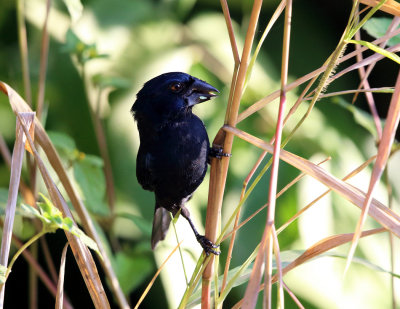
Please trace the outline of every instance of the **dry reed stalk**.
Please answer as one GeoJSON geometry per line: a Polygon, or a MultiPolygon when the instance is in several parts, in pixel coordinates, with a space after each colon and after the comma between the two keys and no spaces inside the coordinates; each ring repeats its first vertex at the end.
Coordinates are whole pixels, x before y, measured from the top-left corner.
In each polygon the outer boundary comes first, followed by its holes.
{"type": "MultiPolygon", "coordinates": [[[[54,283],[41,267],[38,263],[37,261],[29,251],[30,250],[24,250],[21,254],[25,259],[30,266],[34,269],[44,285],[48,290],[51,295],[56,299],[57,289],[54,283]]],[[[13,246],[14,244],[19,250],[23,245],[23,243],[14,235],[12,235],[13,246]]],[[[73,309],[72,305],[70,303],[67,299],[64,299],[63,306],[64,304],[65,309],[73,309]]],[[[3,227],[3,223],[0,219],[0,226],[3,227]]]]}
{"type": "MultiPolygon", "coordinates": [[[[372,115],[374,120],[375,125],[377,134],[377,140],[379,141],[382,136],[382,127],[379,115],[378,114],[375,103],[372,93],[366,92],[365,95],[368,104],[372,115]]],[[[368,80],[368,77],[372,71],[376,63],[372,63],[367,69],[359,68],[359,73],[361,81],[358,87],[358,91],[362,88],[366,89],[370,88],[368,80]]],[[[400,22],[400,17],[395,17],[386,32],[386,34],[393,32],[398,26],[400,22]]],[[[363,60],[362,53],[357,53],[357,62],[361,62],[363,60]]],[[[385,40],[379,44],[379,47],[384,48],[389,40],[385,40]]],[[[360,40],[361,35],[359,31],[355,35],[356,40],[360,40]]],[[[354,103],[358,96],[358,92],[356,92],[353,98],[352,103],[354,103]]],[[[360,49],[360,45],[357,44],[355,47],[357,51],[360,49]]]]}
{"type": "MultiPolygon", "coordinates": [[[[319,181],[334,191],[341,195],[357,207],[362,208],[365,198],[365,193],[358,189],[335,177],[320,167],[307,160],[282,149],[279,157],[284,161],[319,181]]],[[[372,199],[371,206],[369,209],[369,215],[387,229],[400,238],[400,216],[375,199],[372,199]]],[[[273,152],[273,148],[270,144],[266,143],[258,138],[251,135],[236,128],[225,126],[224,130],[231,132],[242,139],[247,141],[252,144],[271,153],[273,152]]]]}
{"type": "MultiPolygon", "coordinates": [[[[229,161],[229,157],[224,157],[220,160],[213,158],[211,161],[209,196],[206,219],[206,237],[212,241],[216,240],[218,232],[218,228],[220,220],[220,215],[229,161]]],[[[253,6],[240,64],[232,98],[232,104],[228,107],[227,112],[226,123],[233,126],[236,124],[239,106],[243,90],[253,42],[259,14],[261,9],[262,0],[255,0],[253,6]]],[[[202,290],[202,308],[210,308],[211,279],[213,275],[214,256],[212,256],[203,273],[202,290]]],[[[225,134],[221,129],[215,139],[212,145],[222,148],[225,153],[231,152],[234,135],[229,133],[225,134]]]]}
{"type": "MultiPolygon", "coordinates": [[[[93,302],[95,308],[110,308],[110,306],[97,271],[95,263],[89,250],[78,237],[68,232],[65,232],[67,238],[82,275],[93,302]]],[[[75,224],[76,224],[69,209],[67,204],[50,176],[46,168],[37,151],[33,141],[30,136],[26,136],[32,151],[37,165],[42,176],[52,201],[62,213],[63,216],[71,218],[75,224]]],[[[22,128],[26,134],[29,134],[27,129],[24,123],[22,123],[20,113],[18,113],[17,118],[21,123],[22,128]]]]}
{"type": "MultiPolygon", "coordinates": [[[[325,196],[333,190],[329,189],[327,190],[305,206],[294,215],[279,228],[277,232],[278,234],[281,232],[301,215],[306,211],[313,205],[323,198],[325,196]]],[[[366,161],[358,167],[352,171],[343,178],[342,177],[342,181],[345,181],[351,178],[360,172],[364,169],[374,160],[375,160],[376,156],[372,156],[366,161]]]]}
{"type": "MultiPolygon", "coordinates": [[[[38,276],[35,269],[29,265],[28,275],[29,289],[28,295],[29,303],[29,308],[32,309],[37,309],[38,307],[38,276]]],[[[38,258],[38,242],[34,242],[30,247],[30,250],[33,257],[37,260],[38,258]]]]}
{"type": "Polygon", "coordinates": [[[366,197],[362,207],[362,210],[354,235],[346,264],[345,273],[348,268],[354,255],[357,244],[361,234],[363,225],[364,225],[373,196],[374,190],[380,179],[388,161],[394,139],[400,116],[400,70],[399,72],[395,87],[395,91],[392,97],[383,132],[382,137],[379,144],[377,158],[373,168],[366,197]]]}
{"type": "Polygon", "coordinates": [[[17,0],[17,11],[18,35],[20,51],[22,72],[23,78],[24,88],[24,92],[26,100],[29,106],[32,106],[32,101],[31,86],[29,69],[28,52],[27,36],[25,20],[24,15],[25,11],[24,7],[25,5],[24,0],[17,0]]]}
{"type": "MultiPolygon", "coordinates": [[[[19,189],[26,203],[32,206],[36,205],[35,204],[35,197],[34,197],[32,192],[22,179],[20,179],[19,189]]],[[[7,166],[11,168],[11,155],[9,150],[1,134],[0,135],[0,154],[2,155],[5,162],[7,166]]]]}
{"type": "Polygon", "coordinates": [[[65,267],[66,261],[66,255],[69,244],[67,242],[63,249],[61,257],[60,269],[58,278],[57,291],[55,307],[57,309],[61,309],[63,308],[64,290],[65,267]]]}
{"type": "MultiPolygon", "coordinates": [[[[128,309],[129,306],[120,286],[117,278],[111,265],[111,262],[105,250],[100,238],[88,213],[86,208],[77,194],[63,166],[60,158],[54,146],[51,142],[47,134],[39,121],[35,117],[35,137],[41,147],[45,153],[49,162],[58,176],[74,207],[81,221],[84,230],[97,244],[102,255],[103,259],[100,259],[100,262],[110,283],[113,294],[121,308],[128,309]]],[[[0,82],[0,90],[9,96],[9,102],[15,114],[26,111],[31,112],[30,108],[19,95],[18,93],[5,83],[0,82]]]]}
{"type": "MultiPolygon", "coordinates": [[[[249,69],[251,70],[256,60],[257,56],[266,37],[278,18],[281,14],[286,4],[285,0],[282,0],[275,11],[267,25],[261,38],[252,57],[249,65],[249,69]]],[[[239,219],[241,207],[237,212],[234,224],[233,230],[230,234],[232,235],[229,245],[227,256],[225,263],[223,280],[220,293],[223,293],[227,281],[227,277],[230,265],[230,262],[232,255],[233,248],[236,236],[237,227],[239,219]]],[[[267,153],[264,151],[260,156],[253,167],[244,181],[243,186],[241,191],[240,202],[244,199],[247,186],[250,180],[267,153]]],[[[247,78],[244,83],[247,83],[250,76],[249,72],[247,78]]],[[[222,302],[218,305],[222,308],[222,302]]],[[[236,77],[236,73],[234,73],[234,80],[236,77]]],[[[230,94],[230,98],[231,100],[232,90],[230,94]]]]}
{"type": "MultiPolygon", "coordinates": [[[[250,116],[264,107],[269,103],[278,98],[281,90],[277,90],[272,93],[268,95],[260,100],[256,102],[240,113],[238,117],[237,122],[238,123],[250,116]]],[[[318,75],[322,73],[327,69],[327,65],[325,64],[317,69],[307,74],[293,82],[287,85],[286,90],[289,91],[294,89],[306,82],[314,78],[318,78],[318,75]]],[[[359,51],[354,51],[347,54],[338,60],[338,64],[342,63],[350,59],[355,56],[360,52],[367,50],[368,48],[362,46],[359,51]]],[[[396,30],[380,38],[373,41],[372,43],[376,45],[390,38],[400,34],[400,29],[396,29],[396,30]]],[[[372,59],[369,63],[383,59],[383,55],[380,59],[372,59]]],[[[397,50],[392,48],[390,51],[394,52],[397,50]]],[[[332,76],[331,79],[335,79],[335,76],[332,76]]],[[[353,70],[358,68],[352,68],[353,70]]]]}
{"type": "MultiPolygon", "coordinates": [[[[281,142],[283,126],[283,115],[286,102],[286,91],[288,68],[288,64],[291,22],[292,5],[292,1],[286,1],[285,21],[283,45],[281,75],[280,103],[274,140],[275,140],[273,154],[270,180],[268,196],[269,204],[265,228],[260,245],[260,249],[257,254],[248,284],[245,292],[243,308],[254,308],[256,304],[258,295],[257,291],[262,275],[262,267],[265,263],[265,273],[264,283],[265,281],[264,299],[263,304],[264,308],[271,308],[271,295],[272,287],[271,283],[272,269],[272,259],[273,237],[276,199],[277,182],[279,165],[279,155],[281,148],[281,142]]],[[[282,295],[282,285],[280,285],[279,294],[282,295]]]]}
{"type": "MultiPolygon", "coordinates": [[[[397,2],[393,0],[387,0],[386,3],[379,9],[381,10],[388,13],[396,16],[400,16],[400,4],[397,2]]],[[[362,3],[369,6],[374,7],[379,4],[380,1],[378,0],[360,0],[360,3],[362,3]]]]}
{"type": "MultiPolygon", "coordinates": [[[[354,234],[352,232],[347,234],[342,234],[330,236],[319,241],[310,247],[301,255],[284,268],[282,270],[282,275],[284,275],[294,268],[307,262],[311,260],[321,254],[346,243],[351,241],[354,234]]],[[[362,232],[361,237],[364,237],[388,231],[384,228],[378,228],[362,232]]],[[[235,309],[241,308],[244,304],[244,299],[235,304],[232,308],[235,309]]],[[[272,279],[272,283],[274,283],[279,279],[276,273],[272,279]]],[[[260,284],[258,292],[262,291],[264,288],[264,284],[260,284]]]]}
{"type": "Polygon", "coordinates": [[[40,59],[39,82],[38,88],[37,107],[37,117],[40,121],[42,119],[42,115],[44,102],[45,90],[45,85],[47,66],[49,47],[49,38],[47,29],[51,3],[51,0],[47,0],[46,5],[46,13],[42,31],[42,37],[41,46],[40,59]]]}
{"type": "MultiPolygon", "coordinates": [[[[11,163],[11,171],[9,191],[5,215],[1,246],[0,257],[0,263],[2,266],[7,267],[11,242],[12,232],[15,214],[17,198],[22,166],[22,162],[25,150],[26,138],[20,121],[16,121],[16,136],[11,163]]],[[[29,128],[27,134],[33,134],[34,124],[34,114],[22,114],[22,118],[29,128]]],[[[4,304],[5,283],[0,286],[0,308],[3,308],[4,304]]]]}

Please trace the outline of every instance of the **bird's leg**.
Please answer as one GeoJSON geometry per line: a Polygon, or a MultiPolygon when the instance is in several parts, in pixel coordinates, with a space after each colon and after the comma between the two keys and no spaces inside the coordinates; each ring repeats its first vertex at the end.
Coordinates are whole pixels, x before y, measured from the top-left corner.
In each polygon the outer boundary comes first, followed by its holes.
{"type": "Polygon", "coordinates": [[[209,151],[209,155],[210,157],[214,157],[218,159],[222,159],[222,157],[230,157],[233,155],[229,153],[224,153],[222,148],[216,147],[211,147],[209,151]]]}
{"type": "Polygon", "coordinates": [[[189,223],[194,233],[197,240],[200,244],[204,250],[207,256],[211,253],[216,254],[214,255],[219,255],[220,253],[219,251],[215,251],[214,249],[219,247],[219,245],[217,245],[212,242],[203,235],[200,235],[194,225],[190,217],[189,211],[183,206],[181,206],[181,214],[189,223]]]}

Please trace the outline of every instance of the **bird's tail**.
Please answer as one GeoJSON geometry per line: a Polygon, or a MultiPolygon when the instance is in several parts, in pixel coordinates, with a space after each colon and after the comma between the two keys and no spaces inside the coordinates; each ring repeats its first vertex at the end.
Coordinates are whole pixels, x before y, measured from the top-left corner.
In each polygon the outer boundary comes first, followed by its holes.
{"type": "Polygon", "coordinates": [[[156,207],[153,222],[151,244],[153,251],[157,244],[160,240],[164,240],[169,227],[170,221],[171,221],[171,217],[168,211],[165,209],[161,207],[156,207]]]}

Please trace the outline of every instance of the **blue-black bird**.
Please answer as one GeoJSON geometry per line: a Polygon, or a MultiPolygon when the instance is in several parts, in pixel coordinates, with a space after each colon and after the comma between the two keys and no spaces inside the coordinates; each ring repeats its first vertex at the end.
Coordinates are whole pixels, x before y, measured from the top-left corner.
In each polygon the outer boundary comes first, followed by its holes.
{"type": "Polygon", "coordinates": [[[137,156],[136,174],[138,181],[144,189],[155,193],[155,210],[153,222],[151,245],[153,250],[159,241],[164,239],[171,220],[169,211],[175,216],[178,212],[188,221],[197,239],[207,254],[211,253],[220,254],[213,249],[218,247],[204,236],[199,234],[190,218],[190,214],[185,205],[202,182],[207,171],[208,157],[212,154],[207,133],[203,122],[191,112],[194,105],[207,101],[216,95],[219,91],[207,83],[186,73],[176,72],[170,72],[158,76],[145,83],[143,87],[137,94],[137,98],[131,109],[132,114],[137,123],[140,139],[140,144],[137,156]]]}

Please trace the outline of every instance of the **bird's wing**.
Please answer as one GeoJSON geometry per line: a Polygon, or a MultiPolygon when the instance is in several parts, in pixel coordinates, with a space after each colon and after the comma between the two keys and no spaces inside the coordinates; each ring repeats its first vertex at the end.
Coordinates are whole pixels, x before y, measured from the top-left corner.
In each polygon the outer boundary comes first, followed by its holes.
{"type": "Polygon", "coordinates": [[[151,153],[147,152],[145,152],[139,148],[137,159],[136,172],[137,177],[138,181],[145,190],[154,191],[154,183],[153,162],[152,164],[153,159],[151,153]]]}
{"type": "Polygon", "coordinates": [[[170,224],[171,218],[169,212],[165,209],[161,207],[156,207],[154,215],[152,231],[151,244],[153,251],[155,247],[159,241],[164,240],[170,224]]]}

